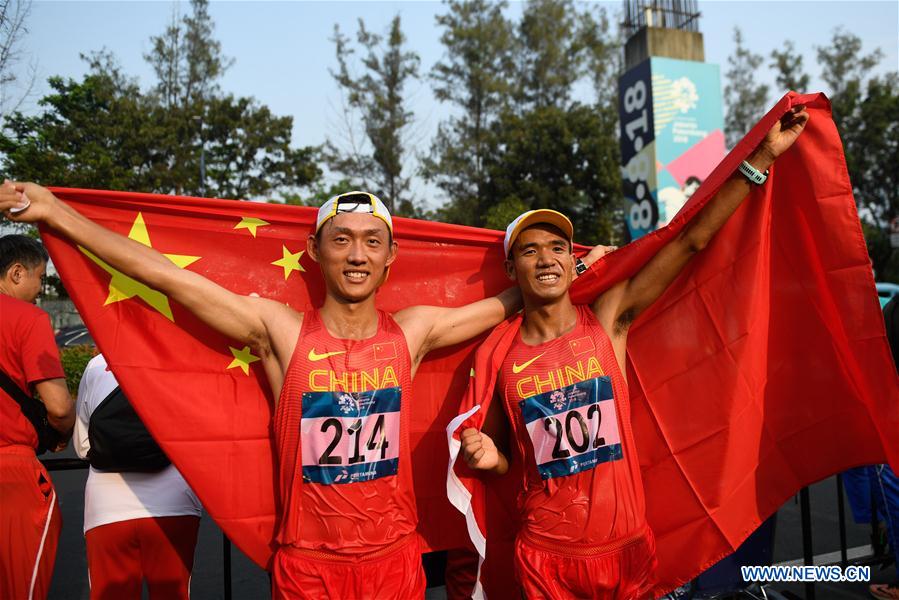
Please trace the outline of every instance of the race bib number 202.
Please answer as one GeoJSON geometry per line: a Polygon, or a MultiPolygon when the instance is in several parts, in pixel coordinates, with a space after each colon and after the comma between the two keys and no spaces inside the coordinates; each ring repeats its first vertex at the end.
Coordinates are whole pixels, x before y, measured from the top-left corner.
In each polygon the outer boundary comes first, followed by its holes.
{"type": "Polygon", "coordinates": [[[342,484],[366,481],[397,474],[399,453],[401,388],[395,387],[357,393],[337,392],[304,392],[302,399],[301,439],[302,449],[302,472],[304,481],[323,484],[342,484]]]}
{"type": "Polygon", "coordinates": [[[600,463],[622,459],[621,441],[610,378],[605,376],[585,381],[521,400],[519,404],[533,447],[538,470],[543,479],[566,476],[594,468],[600,463]]]}

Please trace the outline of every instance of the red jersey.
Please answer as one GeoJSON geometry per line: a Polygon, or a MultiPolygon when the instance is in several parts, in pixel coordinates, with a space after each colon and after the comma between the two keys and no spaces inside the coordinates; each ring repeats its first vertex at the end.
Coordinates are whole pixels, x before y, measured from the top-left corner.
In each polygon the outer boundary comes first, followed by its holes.
{"type": "Polygon", "coordinates": [[[556,542],[601,545],[627,539],[645,530],[645,505],[638,460],[634,448],[627,386],[620,372],[610,340],[588,306],[579,305],[577,323],[571,332],[548,342],[533,346],[525,344],[518,335],[501,368],[498,381],[504,407],[510,420],[518,456],[523,458],[524,472],[519,504],[524,534],[556,542]]]}
{"type": "Polygon", "coordinates": [[[382,549],[416,531],[417,522],[409,439],[411,399],[411,359],[403,332],[389,314],[378,310],[378,331],[373,337],[362,340],[338,339],[329,334],[316,310],[305,313],[302,329],[284,381],[274,425],[279,464],[282,517],[277,542],[305,549],[347,554],[365,554],[382,549]]]}
{"type": "MultiPolygon", "coordinates": [[[[48,314],[34,305],[0,293],[0,369],[5,373],[26,393],[33,395],[32,384],[49,379],[65,377],[48,314]]],[[[0,389],[0,446],[16,445],[37,446],[38,440],[35,429],[22,413],[19,404],[0,389]]]]}

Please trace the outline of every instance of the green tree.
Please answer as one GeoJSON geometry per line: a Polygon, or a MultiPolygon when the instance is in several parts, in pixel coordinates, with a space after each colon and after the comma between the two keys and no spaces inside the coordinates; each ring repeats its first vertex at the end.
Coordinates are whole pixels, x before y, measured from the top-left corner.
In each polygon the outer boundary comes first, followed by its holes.
{"type": "Polygon", "coordinates": [[[234,62],[223,55],[220,42],[214,38],[214,22],[208,13],[208,0],[191,0],[191,14],[179,17],[177,6],[173,10],[172,21],[161,35],[151,37],[151,51],[143,56],[156,73],[156,82],[152,89],[158,103],[164,110],[158,112],[157,118],[163,122],[167,136],[163,142],[168,161],[167,170],[161,174],[160,185],[168,191],[178,194],[205,195],[209,192],[222,195],[229,189],[217,190],[201,185],[199,164],[203,147],[208,137],[210,103],[220,95],[218,80],[234,62]]]}
{"type": "Polygon", "coordinates": [[[817,49],[823,80],[830,86],[833,115],[842,139],[854,195],[864,227],[868,248],[878,279],[899,281],[899,254],[889,246],[888,222],[899,215],[899,151],[899,77],[895,71],[871,78],[870,73],[883,57],[879,49],[867,54],[862,53],[862,41],[859,37],[841,28],[834,31],[831,43],[817,49]]]}
{"type": "Polygon", "coordinates": [[[734,35],[735,51],[728,59],[729,68],[726,73],[725,102],[727,109],[725,120],[725,133],[728,146],[733,147],[752,127],[764,114],[768,107],[768,86],[759,82],[757,71],[763,62],[762,56],[751,52],[744,44],[741,30],[735,26],[734,35]]]}
{"type": "Polygon", "coordinates": [[[265,196],[277,190],[295,190],[315,182],[322,175],[317,163],[318,149],[314,147],[291,148],[293,120],[291,116],[277,116],[272,114],[269,108],[250,98],[225,95],[208,99],[205,117],[203,145],[206,158],[206,187],[210,194],[217,197],[243,199],[265,196]]]}
{"type": "Polygon", "coordinates": [[[52,92],[39,102],[42,112],[29,117],[16,112],[6,117],[0,140],[0,163],[10,176],[54,185],[149,192],[198,194],[206,190],[215,196],[238,198],[263,196],[275,191],[286,193],[316,181],[321,173],[317,165],[317,148],[291,148],[292,117],[273,116],[268,108],[251,99],[221,94],[215,82],[229,62],[220,56],[220,44],[211,38],[212,25],[203,0],[193,2],[193,14],[180,22],[175,19],[164,35],[153,39],[153,52],[148,57],[160,80],[147,92],[141,90],[137,81],[126,76],[108,51],[86,56],[90,69],[81,82],[54,77],[49,80],[52,92]],[[205,190],[200,182],[200,155],[205,155],[207,179],[205,190]]]}
{"type": "Polygon", "coordinates": [[[135,190],[158,191],[155,185],[156,174],[165,167],[165,159],[158,150],[158,142],[164,136],[152,117],[155,107],[140,91],[136,81],[125,76],[109,53],[100,53],[86,58],[90,70],[81,82],[52,76],[48,81],[52,91],[38,102],[43,109],[40,114],[27,116],[17,112],[5,118],[5,131],[0,137],[0,148],[4,171],[11,177],[54,185],[74,187],[99,187],[116,190],[135,190]]]}
{"type": "Polygon", "coordinates": [[[455,117],[443,123],[432,150],[430,172],[450,199],[437,213],[445,220],[500,229],[526,209],[543,207],[556,208],[572,217],[580,241],[619,241],[617,222],[623,217],[617,129],[617,77],[620,67],[619,52],[604,9],[581,8],[570,0],[532,0],[525,6],[520,22],[511,24],[502,16],[502,7],[478,2],[450,3],[450,13],[444,16],[446,57],[436,79],[438,96],[460,108],[463,118],[455,117]],[[595,89],[598,104],[591,106],[571,101],[574,87],[586,83],[595,89]],[[483,23],[493,23],[488,31],[482,30],[483,23]]]}
{"type": "Polygon", "coordinates": [[[321,180],[317,181],[311,185],[308,192],[302,194],[293,192],[282,195],[282,197],[278,199],[269,200],[270,203],[280,203],[298,206],[320,207],[327,200],[337,195],[354,189],[354,185],[352,181],[344,178],[329,184],[321,180]]]}
{"type": "Polygon", "coordinates": [[[586,243],[620,243],[620,224],[623,215],[616,116],[613,111],[603,111],[590,106],[576,104],[566,108],[551,106],[543,107],[521,114],[507,112],[494,126],[493,144],[485,161],[488,174],[486,191],[495,201],[485,211],[484,224],[501,230],[515,217],[525,210],[536,208],[551,208],[567,214],[575,224],[577,240],[586,243]]]}
{"type": "MultiPolygon", "coordinates": [[[[409,194],[410,177],[404,173],[404,167],[411,156],[407,137],[415,117],[405,97],[406,88],[410,81],[418,78],[419,58],[417,54],[404,49],[405,37],[402,32],[400,15],[392,19],[386,38],[368,31],[360,18],[356,41],[365,54],[361,59],[363,74],[356,76],[352,75],[351,61],[355,50],[336,24],[333,39],[339,68],[331,74],[345,95],[346,111],[360,114],[364,135],[364,145],[355,143],[355,138],[349,136],[349,150],[342,150],[333,143],[326,144],[326,155],[330,168],[362,183],[363,187],[371,190],[383,200],[391,211],[405,215],[415,214],[414,204],[409,194]]],[[[351,128],[353,116],[348,113],[346,121],[351,128]]]]}
{"type": "Polygon", "coordinates": [[[623,72],[623,54],[622,49],[624,42],[619,30],[613,30],[608,13],[604,7],[599,7],[594,11],[585,10],[580,16],[580,29],[584,42],[587,57],[586,68],[594,90],[597,106],[613,111],[617,111],[618,89],[618,78],[623,72]]]}
{"type": "Polygon", "coordinates": [[[795,51],[795,47],[792,41],[786,41],[783,50],[773,50],[771,54],[772,62],[768,65],[777,71],[776,82],[780,90],[784,93],[791,90],[801,93],[808,91],[810,77],[803,69],[803,57],[795,51]]]}
{"type": "Polygon", "coordinates": [[[479,224],[483,207],[490,201],[485,192],[484,158],[490,141],[490,128],[508,102],[514,88],[512,82],[514,37],[513,24],[502,14],[507,5],[504,1],[493,3],[486,0],[448,0],[447,12],[437,17],[437,25],[442,28],[441,41],[445,50],[443,59],[435,64],[430,74],[434,93],[438,101],[450,104],[455,110],[454,115],[440,124],[428,156],[422,160],[422,175],[440,188],[449,200],[438,212],[442,220],[473,225],[479,224]]]}
{"type": "Polygon", "coordinates": [[[24,78],[20,76],[19,67],[25,56],[23,40],[28,31],[26,23],[31,7],[31,0],[0,0],[0,117],[15,110],[28,95],[34,83],[36,70],[35,64],[29,64],[29,74],[24,78]]]}
{"type": "Polygon", "coordinates": [[[526,5],[518,29],[517,53],[519,62],[518,97],[521,106],[539,108],[550,106],[564,107],[569,105],[573,84],[582,77],[586,56],[586,38],[580,29],[581,19],[571,0],[529,0],[526,5]]]}

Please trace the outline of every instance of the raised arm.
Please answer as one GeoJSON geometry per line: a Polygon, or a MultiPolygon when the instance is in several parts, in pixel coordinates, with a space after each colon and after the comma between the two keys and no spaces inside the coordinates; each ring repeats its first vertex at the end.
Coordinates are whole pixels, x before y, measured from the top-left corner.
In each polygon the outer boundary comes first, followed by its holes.
{"type": "Polygon", "coordinates": [[[270,348],[268,329],[275,322],[290,317],[284,312],[290,310],[275,301],[238,295],[200,275],[178,267],[157,251],[106,229],[89,220],[57,198],[47,189],[32,183],[6,183],[0,187],[0,208],[10,220],[33,223],[41,222],[100,257],[115,269],[165,294],[182,305],[211,327],[230,338],[250,345],[263,352],[270,348]],[[19,213],[9,210],[24,207],[23,195],[31,203],[19,213]]]}
{"type": "MultiPolygon", "coordinates": [[[[694,255],[705,248],[717,232],[737,209],[750,190],[751,184],[741,173],[734,173],[716,194],[679,234],[660,250],[634,277],[617,285],[600,296],[593,304],[593,309],[600,321],[610,333],[617,334],[625,332],[632,321],[662,294],[694,255]]],[[[807,123],[809,116],[804,107],[796,107],[773,126],[757,149],[746,160],[759,171],[766,171],[774,161],[795,142],[807,123]]]]}

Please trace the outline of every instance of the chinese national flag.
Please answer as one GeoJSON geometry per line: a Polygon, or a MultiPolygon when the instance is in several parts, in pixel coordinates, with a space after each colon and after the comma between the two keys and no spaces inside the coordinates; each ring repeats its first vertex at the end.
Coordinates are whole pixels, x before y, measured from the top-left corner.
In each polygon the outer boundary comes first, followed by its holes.
{"type": "MultiPolygon", "coordinates": [[[[854,465],[890,460],[899,467],[899,386],[888,350],[871,271],[838,136],[824,96],[789,96],[783,98],[710,176],[670,226],[638,240],[604,259],[574,285],[572,296],[582,302],[634,273],[689,221],[784,112],[797,103],[808,104],[812,119],[797,144],[778,160],[766,185],[756,188],[706,250],[696,257],[660,300],[633,325],[629,337],[629,379],[635,435],[646,489],[649,519],[658,540],[661,582],[667,586],[689,579],[734,548],[761,522],[802,486],[854,465]]],[[[253,350],[215,333],[161,293],[129,279],[92,254],[42,228],[42,234],[69,293],[138,413],[228,536],[259,565],[269,565],[278,507],[271,431],[272,397],[253,350]]],[[[166,254],[179,267],[195,271],[240,294],[260,294],[304,312],[322,303],[325,289],[317,267],[304,252],[316,209],[256,203],[57,188],[54,192],[87,217],[166,254]]],[[[499,232],[396,218],[399,256],[377,298],[379,307],[393,312],[414,303],[459,306],[507,288],[499,232]]],[[[468,545],[465,522],[446,499],[446,425],[457,413],[468,379],[474,342],[431,354],[421,366],[415,380],[412,443],[421,534],[429,550],[468,545]]]]}

